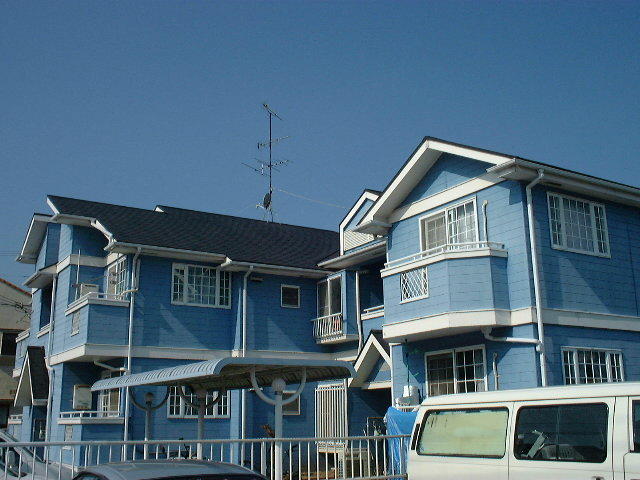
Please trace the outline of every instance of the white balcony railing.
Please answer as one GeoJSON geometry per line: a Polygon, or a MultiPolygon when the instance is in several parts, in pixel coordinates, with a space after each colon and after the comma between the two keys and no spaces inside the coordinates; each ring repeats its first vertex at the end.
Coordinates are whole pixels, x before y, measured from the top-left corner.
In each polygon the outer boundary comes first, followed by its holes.
{"type": "Polygon", "coordinates": [[[14,415],[9,415],[8,422],[9,425],[13,425],[22,424],[23,416],[22,414],[12,414],[14,415]]]}
{"type": "Polygon", "coordinates": [[[121,416],[120,411],[92,411],[78,410],[74,411],[60,412],[59,417],[60,420],[81,419],[86,419],[93,418],[91,419],[106,418],[117,418],[121,416]]]}
{"type": "Polygon", "coordinates": [[[109,293],[101,292],[89,292],[68,305],[67,309],[65,313],[68,314],[75,309],[80,306],[86,303],[91,303],[95,301],[97,303],[102,303],[113,302],[117,304],[121,304],[128,301],[126,295],[109,293]]]}
{"type": "Polygon", "coordinates": [[[414,262],[445,253],[490,249],[500,250],[504,250],[504,244],[496,242],[484,241],[480,241],[478,242],[449,243],[427,250],[422,251],[418,253],[400,258],[386,263],[385,265],[385,269],[390,269],[402,265],[414,262]]]}
{"type": "Polygon", "coordinates": [[[312,319],[314,323],[314,336],[318,342],[333,340],[332,339],[344,336],[344,325],[342,312],[312,319]]]}
{"type": "Polygon", "coordinates": [[[365,309],[363,309],[361,313],[361,318],[364,320],[381,317],[382,316],[384,316],[384,305],[379,305],[377,306],[372,307],[365,309]]]}

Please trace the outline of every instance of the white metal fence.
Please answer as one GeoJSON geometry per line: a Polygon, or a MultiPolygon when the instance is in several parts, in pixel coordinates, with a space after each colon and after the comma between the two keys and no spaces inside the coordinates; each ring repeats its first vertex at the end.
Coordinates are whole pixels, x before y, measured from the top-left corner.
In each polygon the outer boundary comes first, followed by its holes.
{"type": "Polygon", "coordinates": [[[344,336],[344,326],[342,313],[338,313],[312,319],[314,326],[314,336],[318,342],[327,341],[344,336]]]}
{"type": "Polygon", "coordinates": [[[0,474],[2,480],[25,477],[31,480],[67,480],[84,468],[104,463],[127,460],[184,458],[196,459],[200,444],[203,459],[228,462],[241,465],[274,480],[275,464],[274,446],[281,442],[283,450],[283,480],[326,480],[333,479],[374,480],[406,478],[406,458],[409,435],[379,435],[380,436],[232,440],[201,440],[103,441],[6,443],[0,443],[0,464],[3,470],[0,474]]]}

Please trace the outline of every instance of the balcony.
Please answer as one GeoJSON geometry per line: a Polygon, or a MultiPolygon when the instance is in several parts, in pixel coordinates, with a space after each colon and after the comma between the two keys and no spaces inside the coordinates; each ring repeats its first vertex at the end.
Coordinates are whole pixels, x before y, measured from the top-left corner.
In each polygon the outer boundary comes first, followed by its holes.
{"type": "Polygon", "coordinates": [[[119,411],[100,411],[76,410],[74,411],[60,412],[58,420],[58,424],[62,425],[85,424],[120,424],[124,422],[124,418],[119,411]]]}
{"type": "Polygon", "coordinates": [[[491,256],[507,257],[507,252],[503,243],[484,241],[477,242],[451,243],[443,245],[411,255],[407,256],[385,263],[385,267],[381,272],[382,277],[396,274],[411,269],[445,260],[457,258],[463,258],[491,256]]]}
{"type": "Polygon", "coordinates": [[[383,317],[384,315],[384,305],[380,305],[368,308],[362,310],[361,315],[361,320],[368,320],[376,318],[383,317]]]}
{"type": "Polygon", "coordinates": [[[89,292],[76,300],[70,304],[65,311],[65,315],[68,315],[89,304],[109,305],[116,306],[128,306],[130,301],[123,296],[125,295],[100,292],[89,292]]]}
{"type": "Polygon", "coordinates": [[[345,324],[342,313],[337,313],[312,319],[314,326],[314,335],[317,343],[322,344],[340,343],[357,339],[357,335],[347,334],[345,328],[345,324]]]}
{"type": "Polygon", "coordinates": [[[22,424],[23,416],[22,414],[12,414],[14,415],[9,415],[8,421],[8,425],[18,425],[22,424]]]}

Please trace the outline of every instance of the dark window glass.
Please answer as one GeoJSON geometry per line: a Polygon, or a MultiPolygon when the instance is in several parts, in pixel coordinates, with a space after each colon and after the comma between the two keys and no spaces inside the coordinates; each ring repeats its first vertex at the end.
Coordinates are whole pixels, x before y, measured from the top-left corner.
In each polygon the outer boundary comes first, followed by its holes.
{"type": "Polygon", "coordinates": [[[16,343],[17,333],[11,333],[4,332],[2,335],[2,344],[0,348],[0,355],[8,355],[15,356],[16,352],[16,343]]]}
{"type": "Polygon", "coordinates": [[[523,460],[555,461],[601,463],[605,461],[607,453],[607,438],[608,408],[606,404],[573,404],[564,405],[537,407],[525,407],[520,410],[517,419],[514,451],[516,458],[523,460]]]}
{"type": "Polygon", "coordinates": [[[640,401],[632,401],[632,418],[633,426],[632,424],[633,431],[633,435],[634,447],[633,445],[634,452],[640,452],[640,401]]]}
{"type": "Polygon", "coordinates": [[[299,296],[300,292],[297,287],[281,286],[281,305],[288,307],[299,307],[300,303],[300,299],[299,296]]]}
{"type": "Polygon", "coordinates": [[[342,312],[341,295],[341,280],[339,277],[334,279],[330,280],[330,304],[331,309],[330,314],[337,314],[342,312]]]}
{"type": "Polygon", "coordinates": [[[320,283],[319,282],[317,287],[318,307],[318,317],[322,317],[329,314],[328,308],[327,295],[327,283],[328,282],[324,281],[320,283]]]}

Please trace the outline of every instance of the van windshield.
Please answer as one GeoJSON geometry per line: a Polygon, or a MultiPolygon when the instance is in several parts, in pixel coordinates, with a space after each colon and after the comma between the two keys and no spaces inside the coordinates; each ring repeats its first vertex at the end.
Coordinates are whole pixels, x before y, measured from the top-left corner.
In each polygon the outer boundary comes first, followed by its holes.
{"type": "Polygon", "coordinates": [[[436,410],[427,412],[424,419],[419,441],[417,447],[417,453],[421,455],[478,457],[499,458],[503,457],[505,453],[508,417],[508,409],[502,408],[465,409],[457,410],[436,410]]]}

